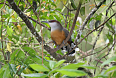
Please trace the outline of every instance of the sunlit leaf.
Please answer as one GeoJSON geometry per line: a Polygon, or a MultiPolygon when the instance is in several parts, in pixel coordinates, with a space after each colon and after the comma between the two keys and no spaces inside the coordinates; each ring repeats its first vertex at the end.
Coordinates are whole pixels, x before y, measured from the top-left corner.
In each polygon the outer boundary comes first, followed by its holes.
{"type": "Polygon", "coordinates": [[[2,67],[0,70],[0,77],[3,78],[9,78],[9,76],[10,76],[14,77],[10,74],[12,73],[10,72],[8,64],[6,64],[3,66],[2,67]]]}
{"type": "Polygon", "coordinates": [[[11,27],[7,26],[7,34],[10,36],[12,36],[13,31],[11,27]]]}
{"type": "Polygon", "coordinates": [[[101,66],[105,66],[103,65],[108,64],[111,62],[115,60],[116,62],[116,56],[114,56],[110,58],[102,63],[101,66]]]}
{"type": "Polygon", "coordinates": [[[19,50],[21,49],[16,49],[11,55],[11,61],[14,61],[16,57],[17,52],[21,51],[19,50]]]}
{"type": "Polygon", "coordinates": [[[113,66],[109,68],[105,71],[105,74],[114,70],[116,70],[116,66],[113,66]]]}
{"type": "Polygon", "coordinates": [[[66,60],[61,60],[57,62],[55,66],[56,67],[57,67],[64,63],[65,61],[66,60]]]}
{"type": "Polygon", "coordinates": [[[70,64],[61,68],[62,69],[77,69],[77,68],[82,66],[83,65],[85,64],[83,63],[79,63],[75,64],[70,64]]]}
{"type": "Polygon", "coordinates": [[[15,73],[16,75],[16,70],[17,72],[16,67],[14,64],[9,64],[9,68],[11,72],[11,73],[15,73]]]}
{"type": "Polygon", "coordinates": [[[79,70],[73,69],[61,69],[57,70],[57,71],[65,75],[74,77],[75,76],[83,76],[88,75],[84,72],[79,70]]]}
{"type": "Polygon", "coordinates": [[[35,57],[36,55],[36,51],[33,49],[29,47],[23,47],[24,51],[28,53],[29,53],[30,56],[35,57]]]}
{"type": "Polygon", "coordinates": [[[56,62],[54,61],[49,61],[49,65],[52,70],[56,64],[56,62]]]}
{"type": "Polygon", "coordinates": [[[82,7],[80,10],[80,12],[82,16],[85,15],[85,7],[82,7]]]}
{"type": "Polygon", "coordinates": [[[30,64],[30,67],[35,70],[38,71],[48,71],[50,70],[42,65],[36,64],[30,64]]]}
{"type": "Polygon", "coordinates": [[[72,9],[76,9],[77,8],[75,4],[74,0],[70,0],[71,2],[71,6],[74,8],[72,9]]]}

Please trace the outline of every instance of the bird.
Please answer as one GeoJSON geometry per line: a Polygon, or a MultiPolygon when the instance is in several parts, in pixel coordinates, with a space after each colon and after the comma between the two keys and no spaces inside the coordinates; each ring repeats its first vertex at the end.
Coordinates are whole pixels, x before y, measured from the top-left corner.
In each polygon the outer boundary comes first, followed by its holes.
{"type": "MultiPolygon", "coordinates": [[[[61,23],[59,21],[56,20],[50,20],[50,21],[41,21],[41,22],[48,23],[51,28],[51,38],[57,47],[58,48],[62,43],[64,43],[64,41],[68,37],[69,31],[61,25],[61,23]]],[[[67,42],[69,45],[65,46],[61,48],[63,50],[65,48],[68,51],[68,55],[71,54],[75,53],[75,50],[72,51],[71,53],[70,51],[75,47],[75,45],[72,40],[70,36],[69,40],[67,42]],[[71,45],[69,46],[69,45],[71,45]],[[70,52],[70,53],[69,52],[70,52]]]]}

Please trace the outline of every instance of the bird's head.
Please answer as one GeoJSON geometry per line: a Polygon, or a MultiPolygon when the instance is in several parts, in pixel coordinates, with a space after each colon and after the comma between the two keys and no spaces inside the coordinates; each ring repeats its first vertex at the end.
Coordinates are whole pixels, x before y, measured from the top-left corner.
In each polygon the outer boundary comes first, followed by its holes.
{"type": "Polygon", "coordinates": [[[63,28],[59,21],[55,20],[51,20],[49,21],[42,21],[40,22],[48,23],[50,25],[51,29],[51,31],[53,31],[57,29],[62,29],[63,28]]]}

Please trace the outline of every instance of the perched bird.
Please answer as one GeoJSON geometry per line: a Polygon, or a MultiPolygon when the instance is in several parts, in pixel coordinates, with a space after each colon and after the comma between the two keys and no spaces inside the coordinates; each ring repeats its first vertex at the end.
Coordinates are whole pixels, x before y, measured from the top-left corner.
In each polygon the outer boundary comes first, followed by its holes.
{"type": "MultiPolygon", "coordinates": [[[[52,20],[48,21],[41,21],[47,23],[50,25],[51,29],[51,38],[57,47],[60,46],[67,37],[69,33],[69,31],[65,28],[63,27],[59,21],[55,20],[52,20]]],[[[71,54],[75,53],[75,50],[74,50],[71,52],[70,51],[74,48],[74,44],[71,38],[70,38],[67,43],[71,46],[70,47],[68,46],[65,47],[68,52],[68,54],[71,54]],[[70,52],[70,53],[69,53],[69,52],[70,52]]],[[[61,49],[63,50],[63,46],[61,49]]]]}

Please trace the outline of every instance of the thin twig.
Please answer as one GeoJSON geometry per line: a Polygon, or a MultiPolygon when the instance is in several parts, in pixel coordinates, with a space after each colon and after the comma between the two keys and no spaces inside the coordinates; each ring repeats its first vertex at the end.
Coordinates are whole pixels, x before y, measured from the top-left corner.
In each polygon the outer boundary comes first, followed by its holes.
{"type": "MultiPolygon", "coordinates": [[[[3,27],[3,23],[2,21],[1,29],[1,38],[2,49],[2,53],[4,57],[4,60],[6,60],[6,57],[4,53],[3,45],[3,41],[2,40],[3,40],[2,31],[3,27]]],[[[2,14],[2,10],[1,12],[1,22],[2,20],[3,21],[2,14]]]]}
{"type": "Polygon", "coordinates": [[[63,3],[62,1],[61,1],[64,6],[65,6],[68,11],[74,11],[78,9],[70,9],[64,4],[63,3]]]}
{"type": "MultiPolygon", "coordinates": [[[[93,46],[92,51],[94,50],[95,46],[100,35],[104,27],[105,26],[102,26],[97,36],[93,46]]],[[[114,1],[110,4],[110,5],[106,11],[106,15],[104,21],[106,20],[108,12],[112,5],[113,5],[114,1]]]]}
{"type": "MultiPolygon", "coordinates": [[[[67,41],[68,41],[72,34],[75,26],[78,15],[80,10],[81,4],[82,3],[81,0],[80,1],[76,12],[75,17],[73,21],[72,27],[70,33],[69,32],[68,36],[64,42],[64,43],[61,44],[58,49],[55,49],[51,52],[55,52],[59,49],[62,48],[67,41]]],[[[64,58],[64,57],[63,56],[63,58],[64,58]]]]}
{"type": "Polygon", "coordinates": [[[4,2],[4,5],[3,6],[0,10],[0,11],[5,7],[6,1],[6,0],[4,2]]]}
{"type": "MultiPolygon", "coordinates": [[[[98,61],[99,61],[109,55],[109,53],[112,49],[114,46],[116,42],[116,40],[114,40],[114,42],[111,48],[109,49],[107,54],[99,59],[98,61]]],[[[97,68],[97,66],[99,62],[97,62],[96,66],[97,68]]],[[[95,69],[94,73],[94,75],[96,71],[95,69]]]]}
{"type": "MultiPolygon", "coordinates": [[[[94,44],[93,47],[92,51],[93,50],[94,50],[96,43],[100,35],[100,34],[102,31],[104,27],[104,25],[103,25],[98,34],[94,44]]],[[[114,0],[110,5],[106,11],[106,15],[104,21],[106,20],[109,9],[111,8],[114,2],[114,0]]],[[[95,68],[94,73],[95,75],[96,70],[95,68]]],[[[98,61],[96,65],[97,67],[98,63],[98,61]]],[[[109,54],[109,53],[108,52],[108,54],[109,54]]],[[[100,61],[100,60],[99,59],[99,61],[100,61]]]]}
{"type": "MultiPolygon", "coordinates": [[[[42,42],[42,38],[37,32],[34,28],[33,24],[29,21],[28,17],[22,12],[13,0],[7,0],[10,6],[19,16],[25,23],[28,28],[29,28],[31,32],[35,37],[37,41],[41,44],[42,42]]],[[[59,57],[61,56],[57,54],[54,50],[55,49],[53,49],[46,44],[44,46],[44,48],[49,54],[53,56],[53,58],[55,58],[56,60],[60,60],[63,58],[59,57]],[[54,51],[54,52],[53,53],[53,51],[54,51]]],[[[45,43],[45,42],[43,39],[43,43],[45,43]]],[[[42,25],[42,24],[38,22],[38,23],[42,25]]]]}
{"type": "MultiPolygon", "coordinates": [[[[9,6],[6,2],[5,5],[9,6]]],[[[0,3],[0,4],[4,4],[5,3],[0,3]]]]}
{"type": "Polygon", "coordinates": [[[48,8],[55,11],[59,13],[64,16],[68,16],[64,14],[59,11],[58,11],[54,9],[48,8]]]}
{"type": "Polygon", "coordinates": [[[35,22],[37,22],[37,23],[50,31],[50,30],[52,30],[43,24],[30,17],[28,16],[27,15],[28,18],[35,22]]]}
{"type": "Polygon", "coordinates": [[[114,16],[116,15],[116,13],[115,13],[104,22],[96,28],[90,32],[83,38],[80,40],[81,41],[76,44],[76,45],[69,53],[73,51],[85,38],[89,35],[96,30],[101,27],[107,22],[114,16]]]}
{"type": "Polygon", "coordinates": [[[82,25],[81,27],[80,25],[79,31],[76,38],[74,42],[77,43],[77,40],[80,39],[82,31],[84,30],[85,26],[90,19],[99,8],[106,0],[101,1],[103,2],[98,3],[97,8],[95,5],[95,9],[94,7],[91,12],[89,14],[85,19],[82,25]]]}
{"type": "MultiPolygon", "coordinates": [[[[42,39],[42,66],[43,64],[43,43],[44,45],[43,40],[43,34],[42,29],[43,31],[41,24],[40,26],[42,39]]],[[[40,23],[39,15],[40,15],[40,9],[39,11],[38,19],[40,23]]],[[[40,2],[40,8],[41,10],[41,3],[43,2],[40,2]]]]}
{"type": "Polygon", "coordinates": [[[94,53],[88,54],[85,56],[80,57],[79,59],[81,59],[89,56],[92,55],[96,54],[102,51],[108,47],[109,45],[110,44],[106,44],[108,45],[99,51],[94,53]]]}

